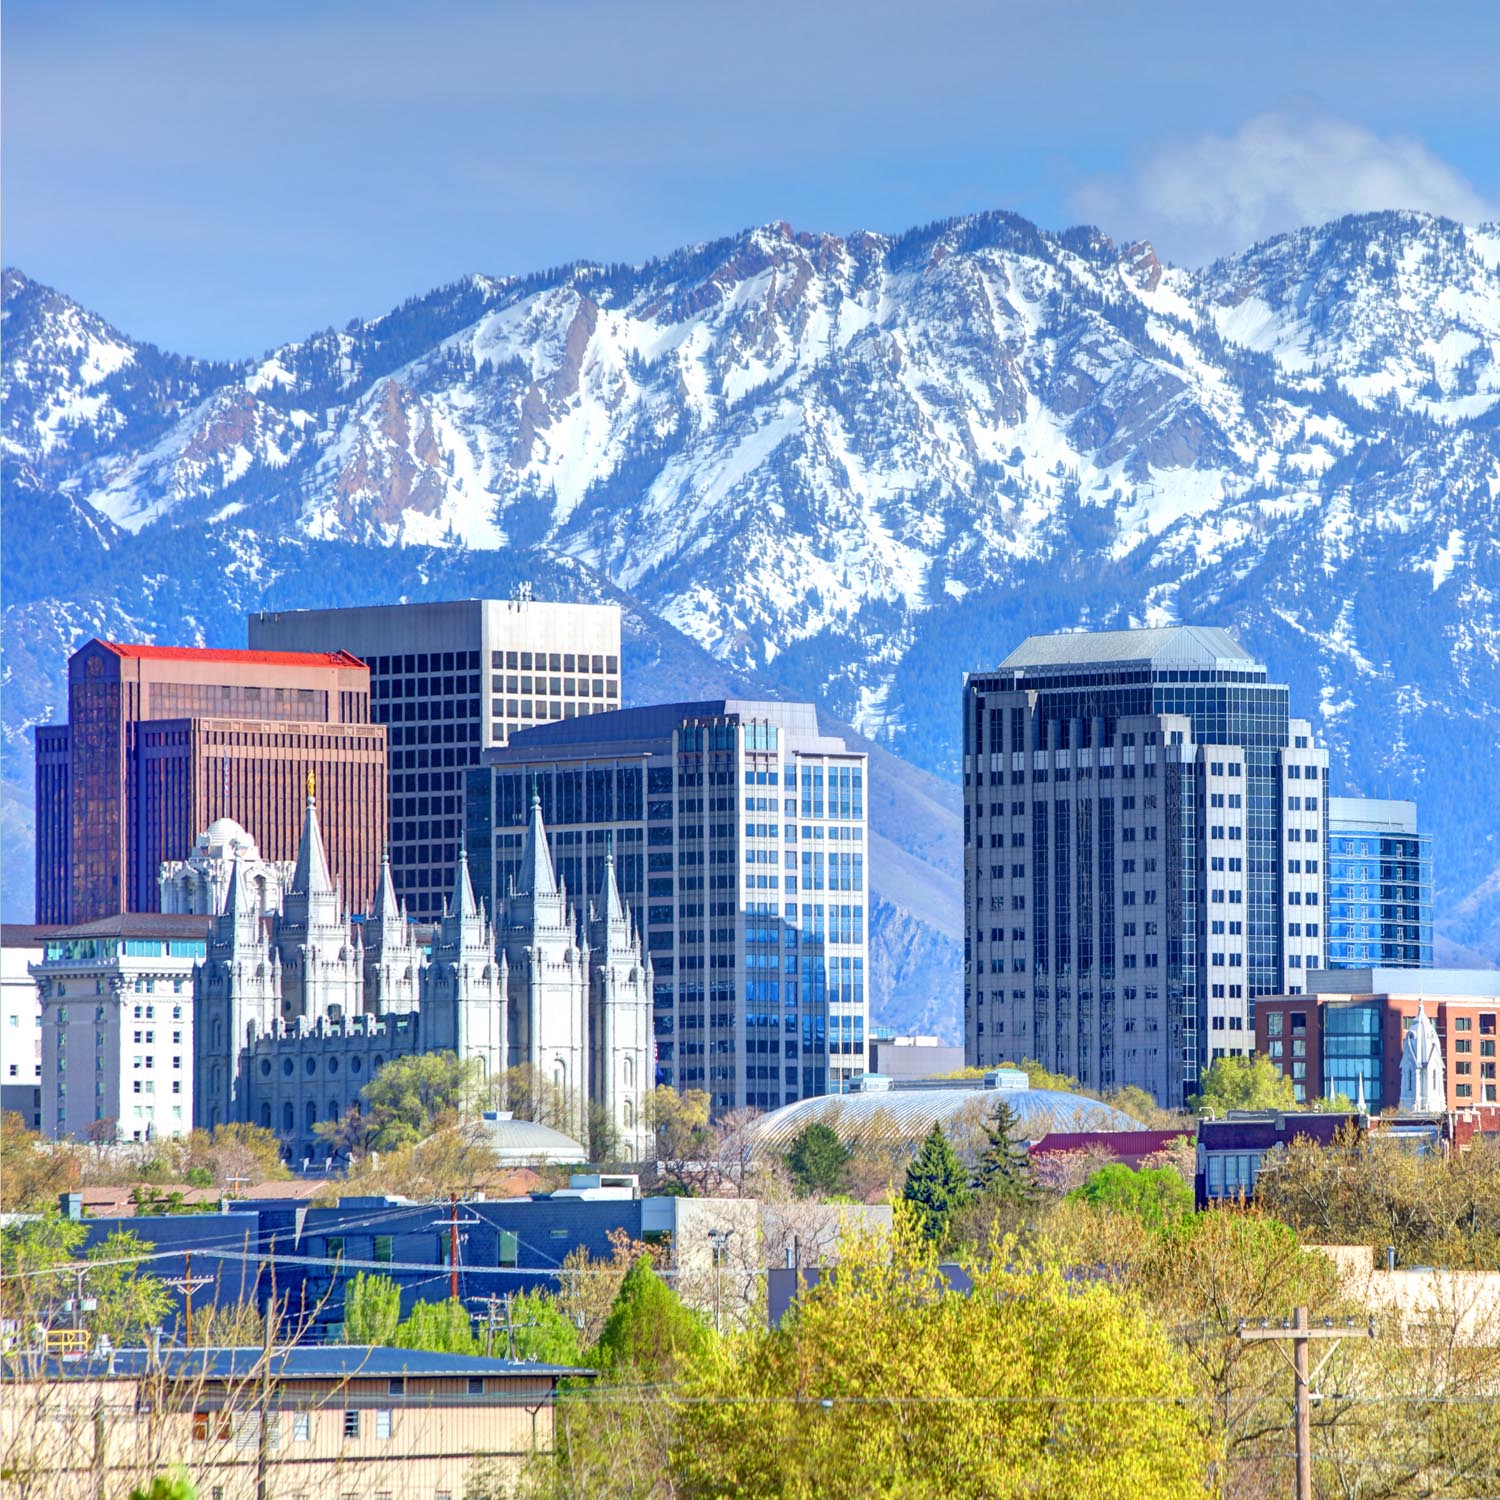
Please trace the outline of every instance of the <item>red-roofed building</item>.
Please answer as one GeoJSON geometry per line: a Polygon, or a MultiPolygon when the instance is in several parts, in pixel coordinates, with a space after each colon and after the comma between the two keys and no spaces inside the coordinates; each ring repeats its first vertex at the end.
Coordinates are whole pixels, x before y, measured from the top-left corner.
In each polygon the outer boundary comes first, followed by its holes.
{"type": "Polygon", "coordinates": [[[188,856],[197,835],[220,818],[231,817],[254,835],[264,860],[291,860],[296,854],[310,772],[321,790],[329,866],[352,910],[369,906],[386,838],[386,730],[371,722],[369,669],[347,651],[305,653],[141,645],[94,640],[69,659],[68,724],[39,726],[36,732],[36,915],[39,922],[77,924],[129,911],[157,910],[159,866],[188,856]]]}
{"type": "Polygon", "coordinates": [[[1100,1131],[1064,1133],[1051,1132],[1029,1146],[1033,1159],[1074,1152],[1086,1152],[1096,1156],[1108,1155],[1134,1170],[1138,1170],[1152,1158],[1171,1149],[1174,1143],[1184,1136],[1192,1137],[1193,1127],[1166,1130],[1100,1131]]]}

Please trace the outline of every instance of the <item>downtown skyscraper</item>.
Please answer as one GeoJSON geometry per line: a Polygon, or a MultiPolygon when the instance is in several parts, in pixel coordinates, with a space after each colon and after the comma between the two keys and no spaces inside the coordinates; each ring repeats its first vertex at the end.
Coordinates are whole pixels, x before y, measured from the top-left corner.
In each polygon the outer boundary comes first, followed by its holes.
{"type": "Polygon", "coordinates": [[[1323,963],[1327,756],[1306,722],[1290,715],[1288,691],[1223,629],[1180,627],[1030,637],[994,670],[967,676],[963,699],[965,855],[965,1048],[969,1061],[982,1067],[1029,1056],[1100,1091],[1139,1085],[1164,1104],[1182,1104],[1214,1057],[1253,1051],[1253,1001],[1260,994],[1301,993],[1305,973],[1323,963]]]}

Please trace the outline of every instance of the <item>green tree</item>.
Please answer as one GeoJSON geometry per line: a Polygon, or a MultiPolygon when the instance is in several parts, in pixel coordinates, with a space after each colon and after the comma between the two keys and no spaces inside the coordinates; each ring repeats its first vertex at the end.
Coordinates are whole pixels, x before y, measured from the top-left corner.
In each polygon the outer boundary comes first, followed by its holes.
{"type": "Polygon", "coordinates": [[[179,1466],[169,1473],[155,1475],[149,1485],[143,1488],[137,1487],[131,1491],[130,1500],[195,1500],[197,1491],[186,1471],[179,1466]]]}
{"type": "Polygon", "coordinates": [[[369,1148],[382,1151],[416,1143],[430,1135],[439,1124],[460,1116],[477,1102],[482,1092],[482,1069],[477,1057],[461,1061],[451,1052],[433,1052],[394,1059],[381,1068],[361,1092],[369,1125],[366,1140],[369,1148]]]}
{"type": "Polygon", "coordinates": [[[1112,1163],[1095,1171],[1069,1197],[1105,1211],[1132,1214],[1151,1230],[1164,1230],[1194,1209],[1192,1191],[1177,1172],[1169,1168],[1134,1170],[1121,1163],[1112,1163]]]}
{"type": "Polygon", "coordinates": [[[1213,1060],[1201,1079],[1200,1091],[1190,1102],[1199,1114],[1222,1116],[1232,1110],[1266,1110],[1285,1111],[1298,1109],[1293,1084],[1270,1059],[1262,1055],[1248,1056],[1228,1055],[1213,1060]]]}
{"type": "Polygon", "coordinates": [[[787,1165],[800,1194],[804,1196],[833,1194],[843,1190],[845,1175],[851,1153],[831,1127],[819,1120],[804,1127],[793,1140],[786,1154],[787,1165]]]}
{"type": "Polygon", "coordinates": [[[935,1124],[907,1171],[902,1197],[911,1209],[920,1232],[932,1244],[941,1247],[947,1244],[954,1215],[971,1201],[968,1174],[939,1123],[935,1124]]]}
{"type": "MultiPolygon", "coordinates": [[[[555,1298],[539,1291],[529,1291],[512,1297],[509,1310],[513,1357],[548,1364],[578,1367],[582,1362],[578,1328],[563,1314],[555,1298]]],[[[503,1348],[497,1344],[497,1352],[504,1353],[503,1348]]]]}
{"type": "Polygon", "coordinates": [[[985,1141],[976,1164],[973,1187],[978,1194],[1018,1201],[1033,1199],[1037,1190],[1029,1151],[1024,1141],[1017,1138],[1019,1122],[1007,1102],[1000,1098],[982,1127],[985,1141]]]}
{"type": "Polygon", "coordinates": [[[173,1306],[172,1296],[162,1280],[141,1270],[152,1248],[131,1230],[113,1232],[87,1252],[85,1259],[91,1266],[85,1278],[85,1295],[96,1299],[97,1307],[89,1316],[89,1325],[96,1337],[106,1336],[117,1346],[145,1343],[152,1329],[167,1317],[173,1306]]]}
{"type": "Polygon", "coordinates": [[[1190,1405],[1191,1383],[1164,1333],[1127,1296],[1106,1284],[1070,1282],[1059,1264],[1023,1261],[1013,1241],[993,1241],[964,1265],[974,1282],[972,1296],[950,1291],[938,1271],[938,1249],[910,1226],[893,1235],[844,1245],[838,1271],[801,1294],[796,1311],[775,1329],[727,1342],[685,1385],[670,1449],[672,1493],[690,1500],[734,1495],[749,1500],[943,1496],[955,1500],[1201,1500],[1210,1490],[1207,1427],[1190,1405]]]}
{"type": "Polygon", "coordinates": [[[388,1346],[394,1344],[400,1320],[401,1293],[395,1281],[384,1275],[361,1272],[346,1283],[344,1301],[343,1344],[388,1346]]]}
{"type": "Polygon", "coordinates": [[[625,1277],[590,1361],[609,1376],[654,1382],[666,1381],[707,1354],[715,1339],[705,1320],[685,1306],[677,1294],[657,1275],[647,1254],[637,1258],[625,1277]]]}
{"type": "Polygon", "coordinates": [[[392,1342],[395,1347],[474,1356],[481,1351],[475,1336],[471,1317],[461,1301],[452,1298],[439,1302],[418,1302],[414,1307],[411,1316],[396,1328],[392,1342]]]}

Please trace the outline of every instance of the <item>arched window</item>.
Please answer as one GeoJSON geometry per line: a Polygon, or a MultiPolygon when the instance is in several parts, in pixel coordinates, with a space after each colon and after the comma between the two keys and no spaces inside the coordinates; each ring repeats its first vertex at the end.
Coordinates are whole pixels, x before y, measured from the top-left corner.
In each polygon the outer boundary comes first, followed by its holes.
{"type": "Polygon", "coordinates": [[[334,1099],[329,1102],[328,1118],[335,1120],[340,1118],[341,1114],[338,1099],[334,1099]]]}
{"type": "Polygon", "coordinates": [[[628,1130],[634,1128],[634,1111],[632,1102],[628,1099],[623,1102],[622,1114],[624,1127],[628,1130]]]}
{"type": "Polygon", "coordinates": [[[306,1102],[305,1111],[306,1129],[311,1130],[317,1121],[316,1103],[310,1100],[306,1102]]]}
{"type": "Polygon", "coordinates": [[[283,1107],[283,1130],[288,1136],[295,1130],[295,1119],[294,1106],[288,1101],[283,1107]]]}
{"type": "Polygon", "coordinates": [[[635,1064],[633,1056],[627,1054],[623,1061],[624,1086],[628,1089],[635,1087],[635,1064]]]}
{"type": "Polygon", "coordinates": [[[269,1129],[271,1125],[271,1106],[267,1103],[263,1103],[261,1110],[261,1125],[265,1128],[269,1129]]]}

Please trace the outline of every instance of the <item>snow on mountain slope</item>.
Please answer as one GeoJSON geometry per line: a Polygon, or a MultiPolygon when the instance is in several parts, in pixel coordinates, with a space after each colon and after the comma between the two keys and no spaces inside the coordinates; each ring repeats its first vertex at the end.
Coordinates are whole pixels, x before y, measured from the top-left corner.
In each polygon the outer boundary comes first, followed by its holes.
{"type": "MultiPolygon", "coordinates": [[[[636,267],[580,265],[522,278],[471,277],[339,332],[327,331],[233,366],[203,366],[131,341],[54,291],[6,273],[5,466],[77,528],[82,513],[139,535],[231,527],[249,569],[269,537],[348,547],[373,588],[409,593],[433,576],[432,550],[577,558],[721,662],[815,699],[919,765],[953,774],[960,672],[996,660],[1029,628],[1203,617],[1231,622],[1295,684],[1300,708],[1322,719],[1348,790],[1422,795],[1434,827],[1453,827],[1438,879],[1455,910],[1500,869],[1500,821],[1457,811],[1476,785],[1493,786],[1500,702],[1500,226],[1469,227],[1406,212],[1353,217],[1276,238],[1197,272],[1162,264],[1148,245],[1118,246],[1088,228],[1050,233],[998,212],[887,236],[810,234],[773,224],[636,267]]],[[[1459,941],[1500,946],[1500,898],[1469,901],[1459,941]]]]}

